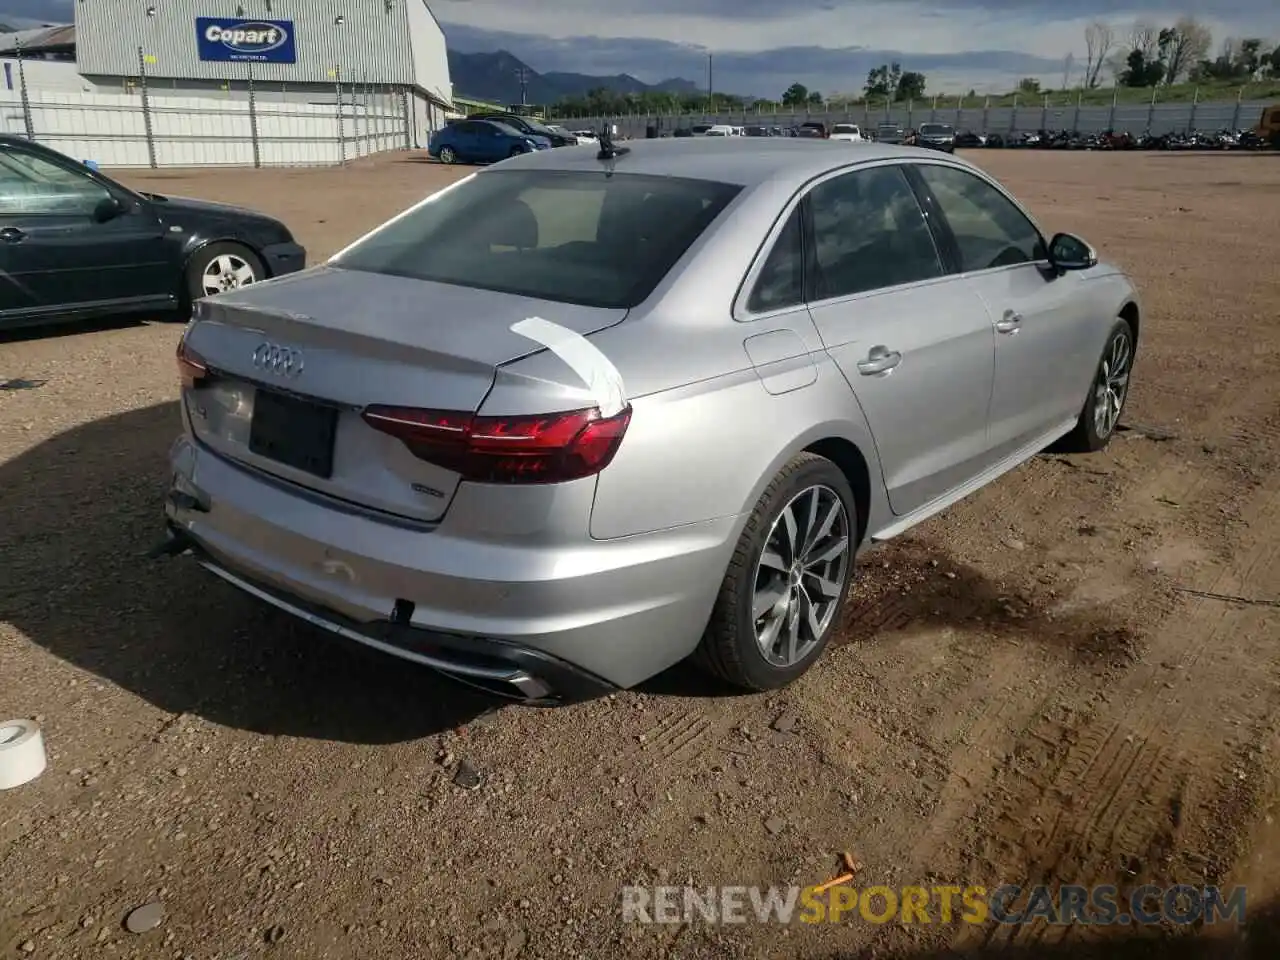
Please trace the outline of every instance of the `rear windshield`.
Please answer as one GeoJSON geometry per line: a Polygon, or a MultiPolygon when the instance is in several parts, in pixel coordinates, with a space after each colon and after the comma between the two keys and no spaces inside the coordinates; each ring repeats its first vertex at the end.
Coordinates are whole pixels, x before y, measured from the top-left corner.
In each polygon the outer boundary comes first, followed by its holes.
{"type": "Polygon", "coordinates": [[[953,133],[953,128],[947,124],[933,124],[927,123],[920,126],[920,132],[923,134],[939,134],[944,135],[953,133]]]}
{"type": "Polygon", "coordinates": [[[832,132],[835,133],[851,134],[859,132],[859,128],[855,125],[841,124],[837,124],[832,128],[832,132]]]}
{"type": "Polygon", "coordinates": [[[466,179],[377,230],[332,261],[338,267],[484,289],[561,302],[609,308],[633,307],[645,299],[682,255],[742,188],[712,181],[606,172],[490,170],[466,179]]]}

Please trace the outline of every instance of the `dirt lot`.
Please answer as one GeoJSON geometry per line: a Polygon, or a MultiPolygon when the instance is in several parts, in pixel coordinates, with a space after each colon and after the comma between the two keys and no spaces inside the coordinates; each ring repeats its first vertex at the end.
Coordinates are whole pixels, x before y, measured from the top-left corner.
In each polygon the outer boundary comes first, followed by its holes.
{"type": "MultiPolygon", "coordinates": [[[[0,340],[0,376],[47,380],[39,389],[0,393],[0,716],[37,716],[51,745],[52,768],[35,783],[0,796],[0,951],[43,957],[654,957],[942,956],[945,948],[1003,948],[1036,959],[1064,940],[1074,956],[1145,953],[1151,942],[1088,929],[875,925],[856,918],[837,925],[638,926],[619,919],[622,883],[810,884],[829,877],[842,850],[862,861],[861,883],[1249,883],[1250,931],[1217,934],[1220,950],[1275,957],[1277,928],[1262,916],[1278,882],[1280,778],[1280,472],[1280,156],[1115,155],[997,152],[976,157],[1025,199],[1048,226],[1083,233],[1137,278],[1146,308],[1127,429],[1102,456],[1038,459],[867,559],[838,645],[800,684],[777,696],[727,697],[678,671],[637,691],[563,710],[500,709],[439,679],[323,641],[181,560],[150,565],[139,557],[159,537],[166,450],[178,427],[172,354],[180,328],[159,323],[72,330],[0,340]],[[121,929],[130,907],[163,900],[166,922],[141,937],[121,929]],[[462,760],[481,771],[483,787],[467,793],[452,782],[462,760]]],[[[249,204],[283,217],[319,259],[457,174],[399,157],[340,170],[129,174],[140,188],[249,204]]]]}

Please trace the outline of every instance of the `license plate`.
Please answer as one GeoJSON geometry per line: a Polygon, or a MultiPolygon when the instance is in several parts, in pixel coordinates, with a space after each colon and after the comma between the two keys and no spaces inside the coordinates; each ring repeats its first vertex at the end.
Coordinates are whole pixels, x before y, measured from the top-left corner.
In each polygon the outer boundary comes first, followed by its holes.
{"type": "Polygon", "coordinates": [[[338,411],[334,408],[269,391],[257,390],[255,396],[250,431],[249,448],[252,453],[324,479],[332,477],[334,443],[337,425],[338,411]]]}

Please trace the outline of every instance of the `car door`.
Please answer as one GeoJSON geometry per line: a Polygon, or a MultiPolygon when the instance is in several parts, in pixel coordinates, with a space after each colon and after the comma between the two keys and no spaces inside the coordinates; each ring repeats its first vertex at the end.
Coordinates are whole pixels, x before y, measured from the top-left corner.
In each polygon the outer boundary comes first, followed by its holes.
{"type": "Polygon", "coordinates": [[[512,137],[504,131],[503,127],[495,123],[484,123],[480,125],[478,138],[481,144],[482,159],[487,162],[495,162],[507,157],[513,145],[512,137]]]}
{"type": "Polygon", "coordinates": [[[1077,304],[1081,301],[1080,276],[1056,273],[1048,268],[1046,244],[1038,228],[1013,200],[988,180],[962,167],[923,163],[912,168],[932,196],[953,239],[957,263],[963,277],[985,302],[995,333],[995,372],[990,421],[990,440],[997,457],[1009,454],[1079,416],[1100,347],[1081,335],[1077,304]]]}
{"type": "Polygon", "coordinates": [[[825,346],[847,378],[871,428],[892,510],[899,515],[910,513],[972,478],[990,463],[987,422],[993,375],[994,334],[985,306],[970,286],[948,275],[936,239],[902,166],[892,164],[858,168],[815,184],[806,199],[812,239],[806,279],[810,311],[825,346]]]}
{"type": "Polygon", "coordinates": [[[166,242],[164,226],[146,203],[95,178],[73,161],[59,162],[43,152],[4,143],[0,147],[0,318],[11,320],[80,312],[103,312],[168,304],[177,290],[176,245],[166,242]],[[103,217],[103,204],[118,202],[110,217],[103,217]]]}
{"type": "Polygon", "coordinates": [[[480,121],[463,121],[456,125],[457,134],[455,148],[459,155],[471,162],[479,162],[485,160],[483,128],[487,125],[480,121]]]}

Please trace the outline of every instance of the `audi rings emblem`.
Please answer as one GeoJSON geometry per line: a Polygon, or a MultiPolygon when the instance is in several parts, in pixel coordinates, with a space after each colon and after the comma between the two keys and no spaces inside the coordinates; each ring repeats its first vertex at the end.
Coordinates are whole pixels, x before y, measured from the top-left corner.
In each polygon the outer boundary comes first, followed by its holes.
{"type": "Polygon", "coordinates": [[[289,378],[297,378],[304,370],[304,357],[300,350],[281,346],[268,342],[262,342],[254,351],[252,358],[254,366],[268,373],[289,378]]]}

